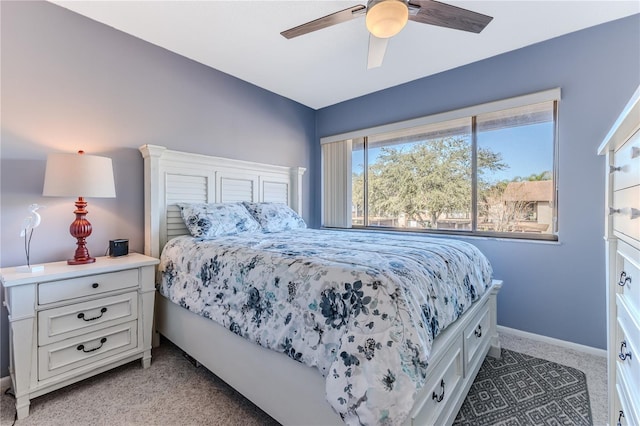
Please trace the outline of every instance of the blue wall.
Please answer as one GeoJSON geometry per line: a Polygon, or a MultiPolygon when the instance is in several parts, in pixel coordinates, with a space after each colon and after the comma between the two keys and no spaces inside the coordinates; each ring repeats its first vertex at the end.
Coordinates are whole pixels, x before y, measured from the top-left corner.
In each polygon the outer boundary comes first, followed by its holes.
{"type": "MultiPolygon", "coordinates": [[[[559,109],[559,244],[483,239],[467,239],[486,253],[493,265],[496,277],[505,283],[498,300],[498,321],[500,325],[598,348],[606,348],[605,266],[604,240],[604,159],[596,155],[597,147],[640,82],[640,15],[627,18],[577,32],[449,71],[318,110],[316,117],[316,130],[318,138],[464,107],[557,87],[563,89],[559,109]]],[[[319,148],[316,147],[316,171],[319,170],[319,148]]]]}
{"type": "MultiPolygon", "coordinates": [[[[88,218],[94,227],[88,243],[91,255],[103,255],[110,238],[129,238],[131,251],[142,252],[144,240],[143,194],[143,159],[137,148],[143,144],[154,144],[191,152],[312,169],[312,150],[315,145],[315,111],[307,107],[108,27],[47,2],[23,2],[1,1],[1,103],[2,113],[1,144],[0,267],[14,266],[25,263],[19,232],[29,204],[36,202],[47,206],[41,213],[43,222],[34,234],[32,245],[32,264],[71,258],[76,245],[68,230],[73,217],[73,200],[41,197],[46,157],[49,152],[72,152],[83,148],[87,153],[108,156],[113,159],[117,199],[89,199],[88,218]]],[[[7,310],[3,307],[0,313],[0,378],[8,375],[8,331],[7,310]]],[[[303,177],[304,217],[313,224],[314,186],[309,172],[303,177]]]]}

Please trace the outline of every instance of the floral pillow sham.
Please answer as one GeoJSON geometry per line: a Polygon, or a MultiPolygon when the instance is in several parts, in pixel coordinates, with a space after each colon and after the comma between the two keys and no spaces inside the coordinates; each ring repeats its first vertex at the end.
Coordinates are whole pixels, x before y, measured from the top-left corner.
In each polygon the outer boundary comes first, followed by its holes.
{"type": "Polygon", "coordinates": [[[261,226],[249,213],[243,204],[239,203],[215,203],[207,204],[203,203],[185,204],[181,203],[177,205],[181,211],[181,215],[186,226],[192,236],[199,238],[210,239],[219,236],[231,235],[246,232],[257,232],[261,231],[261,226]]]}
{"type": "Polygon", "coordinates": [[[275,203],[265,202],[261,203],[243,202],[244,206],[260,225],[264,232],[278,232],[287,230],[307,228],[307,226],[303,219],[293,210],[285,204],[281,203],[275,203]]]}

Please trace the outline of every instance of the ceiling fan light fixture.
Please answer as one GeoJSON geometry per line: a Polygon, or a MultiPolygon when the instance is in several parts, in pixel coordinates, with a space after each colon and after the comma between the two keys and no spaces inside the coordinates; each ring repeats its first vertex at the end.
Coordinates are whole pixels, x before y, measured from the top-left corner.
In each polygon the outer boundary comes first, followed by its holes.
{"type": "Polygon", "coordinates": [[[388,38],[394,36],[402,30],[408,21],[408,8],[406,3],[401,0],[370,0],[367,8],[366,19],[366,26],[370,33],[376,37],[381,38],[388,38]]]}

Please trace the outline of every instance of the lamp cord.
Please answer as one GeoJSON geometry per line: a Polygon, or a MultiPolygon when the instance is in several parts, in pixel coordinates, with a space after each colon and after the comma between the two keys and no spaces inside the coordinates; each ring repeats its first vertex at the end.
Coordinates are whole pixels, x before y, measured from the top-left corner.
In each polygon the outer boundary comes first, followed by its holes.
{"type": "MultiPolygon", "coordinates": [[[[5,390],[4,394],[12,397],[15,398],[15,394],[13,393],[11,388],[10,387],[5,390]]],[[[17,420],[18,415],[16,410],[13,422],[11,426],[14,426],[17,420]]]]}

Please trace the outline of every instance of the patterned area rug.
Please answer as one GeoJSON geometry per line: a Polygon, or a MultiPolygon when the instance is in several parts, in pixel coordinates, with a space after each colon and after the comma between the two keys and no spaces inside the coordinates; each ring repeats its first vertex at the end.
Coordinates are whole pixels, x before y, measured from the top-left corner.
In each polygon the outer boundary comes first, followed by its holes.
{"type": "Polygon", "coordinates": [[[454,425],[464,426],[493,425],[515,426],[534,425],[593,425],[585,374],[579,370],[545,360],[502,348],[502,359],[497,359],[487,356],[456,418],[454,425]]]}

